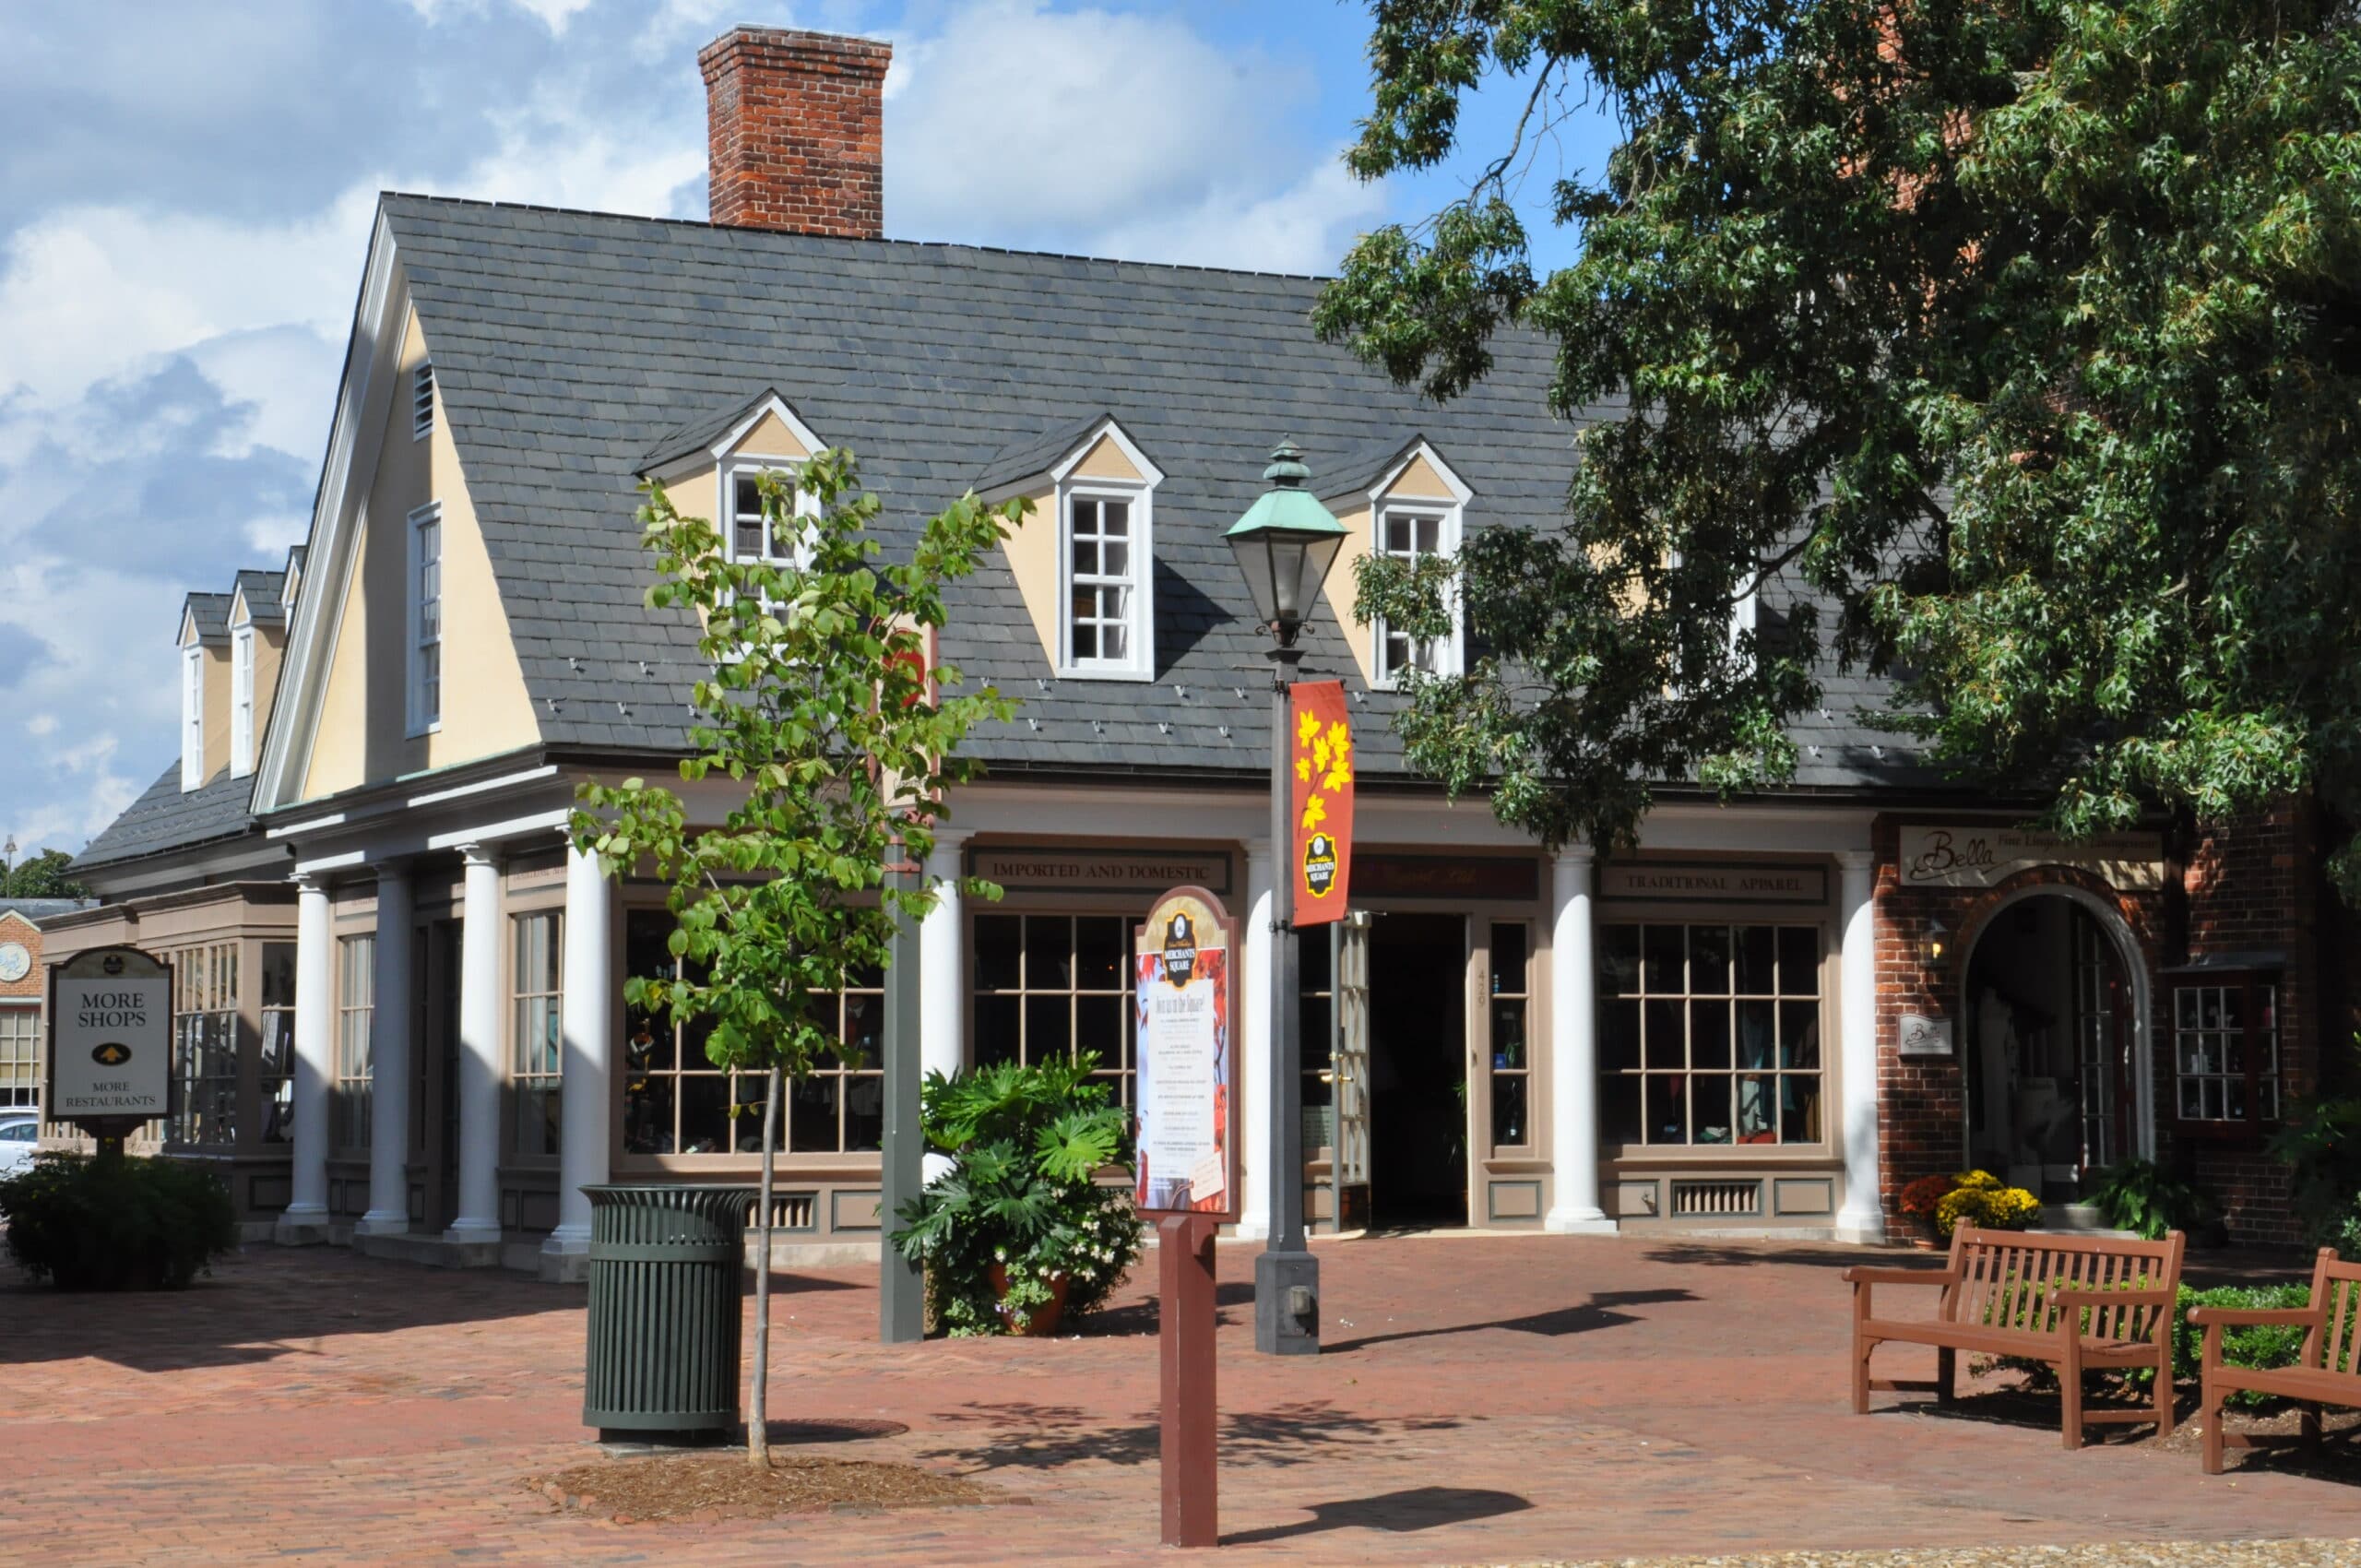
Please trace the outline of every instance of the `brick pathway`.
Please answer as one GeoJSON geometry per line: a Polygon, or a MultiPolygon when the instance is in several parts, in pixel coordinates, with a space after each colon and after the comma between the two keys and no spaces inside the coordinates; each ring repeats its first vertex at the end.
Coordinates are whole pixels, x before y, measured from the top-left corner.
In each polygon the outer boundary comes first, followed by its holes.
{"type": "MultiPolygon", "coordinates": [[[[1136,1289],[1082,1339],[876,1345],[873,1274],[830,1270],[782,1278],[771,1411],[839,1455],[906,1459],[974,1477],[1010,1500],[993,1508],[627,1527],[558,1513],[517,1479],[583,1457],[579,1407],[583,1292],[499,1276],[443,1274],[321,1250],[253,1249],[183,1295],[77,1299],[0,1283],[0,1561],[113,1565],[248,1562],[731,1564],[1145,1561],[1157,1554],[1153,1309],[1136,1289]]],[[[2209,1479],[2193,1456],[2134,1438],[2070,1457],[2058,1450],[2054,1414],[1882,1412],[1857,1420],[1843,1408],[1845,1249],[1614,1239],[1435,1238],[1323,1244],[1329,1353],[1275,1361],[1252,1353],[1251,1253],[1222,1249],[1223,1525],[1232,1554],[1322,1562],[1468,1562],[1790,1548],[2361,1535],[2361,1487],[2264,1468],[2209,1479]]]]}

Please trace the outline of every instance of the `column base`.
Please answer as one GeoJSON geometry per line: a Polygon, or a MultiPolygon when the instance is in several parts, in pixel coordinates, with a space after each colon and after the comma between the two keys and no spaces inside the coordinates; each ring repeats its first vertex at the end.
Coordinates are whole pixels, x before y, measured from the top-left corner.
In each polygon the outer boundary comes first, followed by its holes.
{"type": "Polygon", "coordinates": [[[1888,1239],[1882,1214],[1876,1211],[1857,1211],[1847,1209],[1839,1212],[1833,1229],[1836,1240],[1842,1242],[1860,1244],[1883,1244],[1888,1239]]]}
{"type": "Polygon", "coordinates": [[[1560,1207],[1550,1210],[1544,1219],[1544,1229],[1549,1233],[1578,1235],[1610,1235],[1619,1233],[1618,1222],[1596,1207],[1560,1207]]]}
{"type": "Polygon", "coordinates": [[[588,1277],[588,1253],[589,1240],[587,1228],[571,1228],[562,1226],[548,1236],[541,1244],[538,1274],[542,1282],[564,1284],[587,1283],[588,1277]]]}
{"type": "Polygon", "coordinates": [[[354,1236],[396,1235],[406,1234],[410,1227],[407,1212],[373,1209],[363,1215],[354,1227],[354,1236]]]}
{"type": "Polygon", "coordinates": [[[456,1241],[447,1234],[364,1233],[354,1237],[353,1249],[363,1255],[432,1267],[461,1269],[490,1268],[499,1266],[501,1248],[497,1239],[456,1241]]]}
{"type": "Polygon", "coordinates": [[[1257,1254],[1255,1267],[1255,1309],[1256,1349],[1261,1353],[1286,1356],[1320,1353],[1319,1261],[1309,1250],[1286,1253],[1265,1251],[1257,1254]]]}
{"type": "Polygon", "coordinates": [[[1261,1218],[1241,1218],[1233,1225],[1233,1238],[1241,1241],[1266,1241],[1270,1233],[1267,1220],[1261,1218]]]}
{"type": "Polygon", "coordinates": [[[272,1240],[276,1244],[292,1246],[324,1244],[330,1241],[332,1234],[331,1218],[323,1205],[291,1206],[280,1214],[272,1229],[272,1240]]]}
{"type": "Polygon", "coordinates": [[[456,1245],[501,1243],[504,1234],[503,1228],[495,1221],[462,1218],[453,1222],[443,1234],[443,1241],[456,1245]]]}

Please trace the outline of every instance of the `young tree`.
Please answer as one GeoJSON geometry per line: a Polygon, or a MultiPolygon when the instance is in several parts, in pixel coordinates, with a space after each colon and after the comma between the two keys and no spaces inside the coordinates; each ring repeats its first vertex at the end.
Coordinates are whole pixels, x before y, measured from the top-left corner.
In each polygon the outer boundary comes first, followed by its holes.
{"type": "Polygon", "coordinates": [[[87,887],[70,875],[72,857],[68,852],[52,848],[41,849],[16,865],[0,877],[0,897],[21,898],[87,898],[90,896],[87,887]]]}
{"type": "Polygon", "coordinates": [[[764,1075],[753,1365],[750,1376],[749,1460],[765,1465],[770,1216],[781,1082],[807,1075],[823,1054],[841,1051],[829,996],[851,975],[884,968],[896,921],[922,919],[938,897],[935,885],[896,885],[884,875],[891,861],[926,861],[946,787],[972,778],[976,766],[955,754],[974,724],[1014,711],[992,688],[950,696],[958,671],[927,663],[928,635],[944,622],[943,584],[965,576],[1024,514],[1021,501],[989,509],[969,493],[927,524],[908,564],[884,564],[869,529],[882,508],[875,495],[860,492],[853,456],[828,450],[789,478],[768,473],[760,481],[765,524],[795,560],[730,560],[711,522],[678,514],[662,487],[650,482],[640,515],[659,576],[647,597],[653,609],[694,612],[713,674],[697,682],[682,780],[728,779],[732,803],[718,826],[695,826],[679,791],[638,778],[583,786],[572,832],[612,876],[647,866],[668,885],[677,975],[628,979],[632,1004],[711,1024],[707,1052],[717,1066],[764,1075]]]}
{"type": "MultiPolygon", "coordinates": [[[[2129,825],[2158,802],[2210,815],[2312,788],[2350,822],[2361,805],[2361,37],[2350,0],[1703,0],[1634,7],[1619,0],[1377,0],[1374,109],[1347,160],[1362,177],[1435,165],[1455,148],[1461,101],[1493,73],[1533,93],[1516,137],[1527,146],[1575,94],[1597,94],[1621,130],[1602,174],[1558,183],[1547,206],[1580,233],[1580,259],[1542,279],[1529,265],[1513,146],[1430,226],[1382,228],[1358,244],[1319,310],[1319,328],[1442,398],[1486,374],[1493,335],[1513,323],[1556,339],[1559,412],[1628,399],[1628,415],[1589,425],[1562,534],[1494,530],[1472,540],[1458,563],[1471,624],[1498,653],[1461,679],[1422,683],[1405,730],[1416,762],[1459,785],[1498,778],[1500,813],[1548,837],[1628,837],[1655,780],[1693,777],[1726,790],[1788,778],[1797,760],[1783,720],[1816,704],[1830,657],[1897,677],[1896,719],[1961,777],[2043,792],[2051,824],[2071,834],[2129,825]],[[1733,606],[1800,585],[1779,627],[1730,635],[1733,606]]],[[[1365,588],[1394,624],[1413,622],[1432,584],[1380,563],[1365,588]]],[[[2348,897],[2361,893],[2361,851],[2338,855],[2348,897]]]]}

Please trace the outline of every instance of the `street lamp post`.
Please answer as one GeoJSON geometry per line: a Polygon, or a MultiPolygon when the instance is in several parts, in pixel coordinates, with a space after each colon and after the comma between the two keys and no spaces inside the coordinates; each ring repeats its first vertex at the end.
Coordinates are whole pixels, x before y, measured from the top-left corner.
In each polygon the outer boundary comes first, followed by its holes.
{"type": "Polygon", "coordinates": [[[5,848],[0,849],[0,855],[5,855],[5,880],[0,880],[0,897],[13,897],[15,861],[19,848],[11,834],[6,841],[5,848]]]}
{"type": "Polygon", "coordinates": [[[1306,1241],[1302,1182],[1299,962],[1293,914],[1288,728],[1290,691],[1302,651],[1296,644],[1346,534],[1341,523],[1304,487],[1310,473],[1292,442],[1281,442],[1264,473],[1271,487],[1226,535],[1248,580],[1260,624],[1272,638],[1271,827],[1275,861],[1269,990],[1270,1023],[1268,1182],[1273,1207],[1265,1249],[1256,1263],[1256,1348],[1270,1355],[1318,1354],[1319,1347],[1319,1268],[1306,1241]]]}

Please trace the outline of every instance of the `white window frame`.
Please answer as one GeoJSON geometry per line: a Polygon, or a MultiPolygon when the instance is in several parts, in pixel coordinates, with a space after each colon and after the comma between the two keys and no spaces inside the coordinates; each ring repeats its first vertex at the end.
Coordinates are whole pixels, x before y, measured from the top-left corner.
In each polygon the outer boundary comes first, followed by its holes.
{"type": "Polygon", "coordinates": [[[410,388],[413,441],[421,440],[429,436],[433,429],[435,385],[433,365],[430,361],[420,363],[411,371],[410,388]]]}
{"type": "Polygon", "coordinates": [[[430,503],[410,512],[408,517],[405,585],[406,619],[405,699],[408,736],[412,738],[439,731],[442,717],[443,636],[445,603],[443,565],[446,558],[439,503],[430,503]],[[433,614],[431,633],[427,622],[423,576],[429,564],[423,545],[432,529],[433,542],[433,614]],[[426,669],[430,648],[434,668],[431,686],[426,669]]]}
{"type": "MultiPolygon", "coordinates": [[[[723,533],[724,559],[735,564],[746,558],[738,552],[736,492],[737,480],[770,472],[782,473],[794,482],[807,458],[741,453],[718,464],[718,524],[723,533]]],[[[812,557],[812,535],[808,528],[798,535],[785,551],[777,540],[766,534],[762,560],[776,565],[808,566],[812,557]]],[[[801,518],[817,517],[816,499],[796,481],[793,515],[801,518]]]]}
{"type": "Polygon", "coordinates": [[[1062,678],[1148,681],[1154,679],[1153,529],[1154,483],[1093,477],[1066,479],[1058,484],[1058,636],[1056,672],[1062,678]],[[1074,550],[1076,501],[1121,502],[1129,508],[1128,573],[1121,578],[1097,575],[1090,582],[1127,588],[1127,653],[1122,659],[1078,658],[1074,650],[1073,598],[1075,586],[1074,550]]]}
{"type": "Polygon", "coordinates": [[[182,790],[185,792],[198,788],[204,783],[204,650],[200,642],[190,642],[183,650],[182,790]]]}
{"type": "MultiPolygon", "coordinates": [[[[1375,555],[1397,559],[1416,559],[1396,554],[1386,548],[1388,519],[1396,514],[1438,518],[1435,555],[1445,557],[1456,555],[1463,537],[1464,504],[1455,500],[1390,493],[1372,501],[1370,551],[1375,555]]],[[[1419,666],[1434,675],[1454,675],[1464,669],[1465,624],[1464,604],[1454,584],[1447,592],[1452,628],[1447,637],[1434,646],[1434,662],[1419,666]]],[[[1382,615],[1371,621],[1371,669],[1378,690],[1400,689],[1400,679],[1386,666],[1387,624],[1382,615]]]]}
{"type": "Polygon", "coordinates": [[[250,624],[232,630],[231,731],[230,770],[232,777],[247,777],[252,773],[255,760],[255,632],[250,624]]]}

